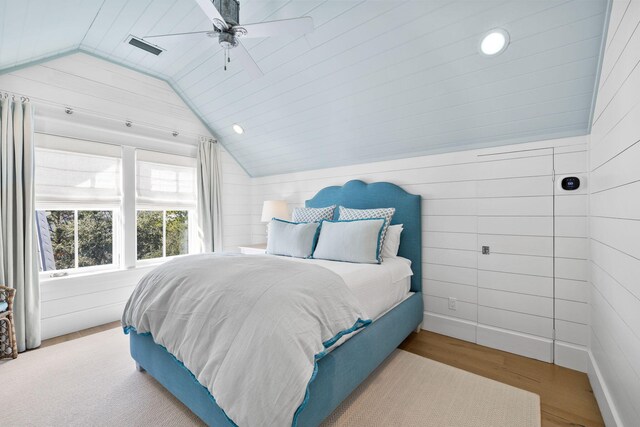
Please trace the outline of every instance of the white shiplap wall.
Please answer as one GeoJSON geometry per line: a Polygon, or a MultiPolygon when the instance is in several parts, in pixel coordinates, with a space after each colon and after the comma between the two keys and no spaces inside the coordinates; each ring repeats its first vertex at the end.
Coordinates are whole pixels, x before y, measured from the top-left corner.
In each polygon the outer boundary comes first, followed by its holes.
{"type": "Polygon", "coordinates": [[[640,1],[613,1],[609,29],[591,135],[590,164],[591,193],[590,198],[591,302],[591,354],[589,376],[607,425],[634,426],[640,418],[640,178],[640,1]]]}
{"type": "Polygon", "coordinates": [[[287,199],[291,208],[299,206],[323,187],[342,184],[351,179],[361,179],[368,182],[389,181],[423,197],[423,284],[425,295],[425,328],[452,336],[548,361],[554,360],[553,327],[555,320],[558,337],[555,348],[555,363],[581,370],[586,370],[586,289],[586,193],[584,189],[570,195],[556,189],[552,180],[554,165],[558,174],[586,174],[586,137],[577,137],[496,148],[452,153],[257,178],[253,178],[252,215],[252,242],[265,241],[264,225],[259,221],[262,201],[272,199],[287,199]],[[457,298],[457,310],[448,310],[448,297],[457,298]],[[490,245],[492,255],[480,255],[481,245],[490,245]],[[554,265],[557,279],[554,308],[554,265]]]}
{"type": "Polygon", "coordinates": [[[588,171],[588,154],[587,146],[556,148],[554,152],[554,168],[556,176],[554,191],[554,237],[554,286],[555,304],[554,311],[556,336],[554,354],[556,364],[586,372],[588,359],[587,349],[589,344],[589,314],[588,259],[589,255],[588,244],[588,194],[589,190],[588,171]],[[558,183],[564,176],[578,176],[581,180],[581,186],[578,190],[570,192],[563,191],[558,183]]]}
{"type": "MultiPolygon", "coordinates": [[[[36,108],[36,129],[41,132],[195,156],[198,135],[210,136],[206,128],[167,83],[157,79],[88,55],[79,53],[0,76],[0,90],[29,96],[36,108]],[[75,110],[73,115],[66,115],[63,108],[51,103],[72,106],[75,110]],[[133,122],[133,128],[124,127],[125,119],[133,122]],[[177,137],[170,136],[172,128],[181,134],[177,137]],[[146,125],[157,126],[162,130],[153,129],[146,125]],[[97,118],[94,113],[108,118],[97,118]]],[[[136,283],[149,268],[137,268],[100,274],[51,279],[42,282],[42,323],[44,339],[120,319],[125,303],[136,283]]],[[[226,249],[233,249],[250,239],[248,216],[242,214],[250,196],[250,178],[226,151],[222,148],[223,204],[223,243],[226,249]]]]}
{"type": "Polygon", "coordinates": [[[223,204],[222,208],[223,218],[223,246],[225,251],[237,252],[239,246],[247,244],[251,238],[251,216],[247,210],[251,202],[251,179],[226,150],[221,147],[222,163],[222,194],[223,204]]]}

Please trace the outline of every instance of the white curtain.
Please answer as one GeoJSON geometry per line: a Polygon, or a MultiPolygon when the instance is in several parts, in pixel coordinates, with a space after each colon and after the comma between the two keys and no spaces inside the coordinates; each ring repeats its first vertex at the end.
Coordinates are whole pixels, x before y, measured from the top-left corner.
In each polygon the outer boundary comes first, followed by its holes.
{"type": "Polygon", "coordinates": [[[201,141],[199,146],[197,160],[198,208],[198,232],[202,247],[202,252],[222,251],[222,229],[221,196],[221,171],[219,151],[217,142],[207,141],[201,141]]]}
{"type": "Polygon", "coordinates": [[[22,103],[14,102],[10,99],[3,99],[0,104],[0,143],[1,147],[0,166],[0,283],[16,289],[14,315],[17,343],[19,352],[39,346],[41,341],[40,294],[38,275],[37,247],[35,229],[34,144],[33,109],[29,102],[22,103]]]}

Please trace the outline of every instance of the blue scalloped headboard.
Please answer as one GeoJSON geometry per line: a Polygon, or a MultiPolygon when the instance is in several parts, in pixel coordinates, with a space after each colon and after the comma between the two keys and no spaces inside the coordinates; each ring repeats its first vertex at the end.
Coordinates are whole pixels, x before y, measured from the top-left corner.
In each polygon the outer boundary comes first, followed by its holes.
{"type": "MultiPolygon", "coordinates": [[[[352,180],[341,186],[333,186],[322,189],[311,199],[306,201],[305,206],[310,207],[324,207],[332,205],[361,209],[393,207],[397,208],[390,224],[403,224],[403,229],[399,251],[400,256],[411,260],[413,273],[411,284],[411,291],[418,292],[422,289],[422,253],[421,196],[408,193],[399,186],[386,182],[381,182],[369,184],[359,180],[352,180]]],[[[334,215],[338,215],[337,207],[334,215]]]]}

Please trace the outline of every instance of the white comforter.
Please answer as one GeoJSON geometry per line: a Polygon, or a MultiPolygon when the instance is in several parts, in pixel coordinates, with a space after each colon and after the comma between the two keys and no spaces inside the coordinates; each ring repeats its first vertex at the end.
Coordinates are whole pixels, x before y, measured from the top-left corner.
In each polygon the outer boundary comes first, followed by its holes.
{"type": "Polygon", "coordinates": [[[162,345],[191,371],[200,383],[206,387],[229,418],[239,426],[290,426],[294,421],[294,415],[303,401],[317,361],[342,335],[364,326],[369,322],[353,294],[338,275],[325,268],[315,265],[289,262],[278,258],[227,254],[205,254],[190,256],[170,261],[152,271],[141,280],[126,305],[122,321],[126,331],[132,328],[139,333],[150,333],[156,343],[162,345]]]}

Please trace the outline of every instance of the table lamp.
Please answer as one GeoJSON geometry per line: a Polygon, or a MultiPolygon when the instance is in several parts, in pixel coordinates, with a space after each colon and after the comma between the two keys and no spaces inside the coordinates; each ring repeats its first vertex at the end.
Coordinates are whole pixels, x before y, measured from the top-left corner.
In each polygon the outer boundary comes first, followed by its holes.
{"type": "Polygon", "coordinates": [[[267,223],[267,236],[268,234],[268,224],[272,218],[277,218],[287,220],[289,219],[289,215],[287,202],[284,200],[268,200],[263,202],[263,205],[261,218],[261,222],[267,223]]]}

